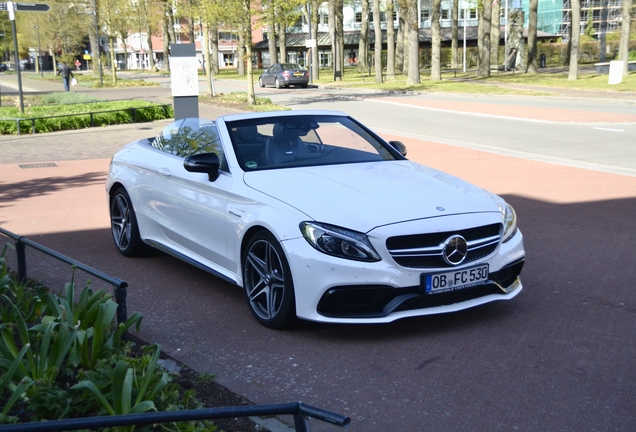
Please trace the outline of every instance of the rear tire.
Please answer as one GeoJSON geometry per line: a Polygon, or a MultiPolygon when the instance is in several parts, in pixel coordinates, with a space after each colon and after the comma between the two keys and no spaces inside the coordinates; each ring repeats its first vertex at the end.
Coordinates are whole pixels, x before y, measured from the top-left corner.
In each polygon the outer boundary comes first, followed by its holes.
{"type": "Polygon", "coordinates": [[[282,87],[282,85],[281,85],[279,80],[277,78],[275,81],[275,86],[277,89],[281,89],[282,87]]]}
{"type": "Polygon", "coordinates": [[[293,282],[290,267],[283,251],[275,237],[267,231],[262,231],[255,234],[249,241],[242,259],[243,279],[247,301],[251,311],[257,321],[267,327],[274,329],[280,329],[288,327],[296,321],[295,299],[293,282]]]}
{"type": "Polygon", "coordinates": [[[145,255],[151,249],[141,239],[138,225],[130,197],[123,187],[120,187],[111,194],[110,205],[111,230],[116,247],[121,254],[128,257],[139,256],[145,255]]]}

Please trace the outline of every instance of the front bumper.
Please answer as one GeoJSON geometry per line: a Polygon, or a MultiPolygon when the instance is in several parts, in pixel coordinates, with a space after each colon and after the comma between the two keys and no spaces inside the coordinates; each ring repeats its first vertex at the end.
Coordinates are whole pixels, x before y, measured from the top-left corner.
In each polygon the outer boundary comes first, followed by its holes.
{"type": "Polygon", "coordinates": [[[292,271],[295,289],[297,314],[299,318],[313,321],[339,323],[388,323],[402,318],[452,312],[499,300],[507,300],[516,296],[523,289],[519,277],[524,262],[525,254],[522,235],[519,231],[505,243],[499,244],[494,252],[484,258],[466,265],[468,267],[481,263],[489,263],[489,281],[482,285],[443,293],[429,294],[423,293],[422,274],[437,273],[441,269],[418,269],[401,267],[381,251],[382,261],[373,263],[359,262],[328,256],[317,251],[302,237],[282,242],[292,271]]]}

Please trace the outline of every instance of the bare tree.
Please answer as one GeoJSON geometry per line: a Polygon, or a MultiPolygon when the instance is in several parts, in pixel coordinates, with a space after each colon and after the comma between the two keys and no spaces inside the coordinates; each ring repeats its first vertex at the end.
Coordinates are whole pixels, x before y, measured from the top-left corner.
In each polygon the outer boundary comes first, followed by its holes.
{"type": "Polygon", "coordinates": [[[529,9],[528,36],[527,34],[528,46],[528,56],[526,66],[526,73],[535,74],[537,73],[537,26],[538,4],[538,0],[530,0],[529,9]]]}
{"type": "Polygon", "coordinates": [[[622,12],[621,35],[619,45],[619,60],[623,61],[623,76],[627,76],[629,74],[628,70],[629,50],[630,31],[631,19],[631,13],[633,2],[633,0],[622,0],[622,12]]]}
{"type": "Polygon", "coordinates": [[[410,85],[418,84],[422,81],[420,80],[419,59],[419,28],[418,5],[418,0],[409,0],[408,5],[407,17],[408,29],[408,65],[407,84],[410,85]]]}
{"type": "Polygon", "coordinates": [[[369,0],[362,0],[361,5],[361,16],[360,37],[358,47],[358,61],[357,65],[358,71],[365,72],[369,70],[368,58],[369,52],[369,41],[368,37],[369,29],[369,23],[368,19],[369,15],[369,0]]]}
{"type": "Polygon", "coordinates": [[[570,40],[570,58],[568,80],[578,80],[578,65],[579,53],[580,31],[580,21],[581,17],[580,10],[580,0],[571,0],[571,8],[572,6],[571,15],[570,40]]]}
{"type": "Polygon", "coordinates": [[[478,56],[479,54],[478,63],[478,77],[490,77],[490,38],[491,16],[491,4],[490,0],[482,1],[482,12],[479,18],[478,39],[478,56]]]}

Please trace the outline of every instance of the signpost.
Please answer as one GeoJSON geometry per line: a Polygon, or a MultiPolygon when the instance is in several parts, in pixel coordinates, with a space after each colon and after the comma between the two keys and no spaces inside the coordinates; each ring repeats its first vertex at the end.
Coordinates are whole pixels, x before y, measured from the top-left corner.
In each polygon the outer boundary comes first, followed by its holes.
{"type": "Polygon", "coordinates": [[[15,22],[15,11],[38,12],[47,12],[51,7],[47,4],[22,3],[6,2],[0,2],[0,11],[7,11],[9,14],[9,18],[12,24],[12,28],[14,45],[16,70],[18,79],[19,95],[20,107],[21,113],[24,113],[24,106],[22,86],[20,61],[19,57],[17,37],[17,32],[15,22]]]}
{"type": "MultiPolygon", "coordinates": [[[[16,11],[35,12],[48,12],[51,7],[47,4],[23,3],[13,3],[16,11]]],[[[2,2],[0,5],[0,11],[8,11],[8,3],[2,2]]]]}

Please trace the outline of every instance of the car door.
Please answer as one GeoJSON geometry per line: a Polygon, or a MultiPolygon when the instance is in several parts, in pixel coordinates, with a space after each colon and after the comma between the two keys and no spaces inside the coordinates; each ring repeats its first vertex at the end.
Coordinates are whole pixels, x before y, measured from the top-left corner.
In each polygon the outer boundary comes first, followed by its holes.
{"type": "Polygon", "coordinates": [[[159,179],[153,191],[153,199],[155,210],[160,216],[164,236],[171,244],[167,245],[191,259],[201,262],[216,271],[225,273],[228,266],[225,227],[225,218],[227,213],[228,193],[233,181],[224,159],[224,152],[214,123],[203,119],[186,119],[177,134],[172,136],[172,143],[163,150],[170,153],[163,160],[158,170],[159,179]],[[214,152],[218,154],[221,161],[221,173],[214,182],[209,181],[208,175],[203,173],[194,173],[186,171],[183,164],[185,159],[190,154],[214,152]]]}
{"type": "Polygon", "coordinates": [[[278,69],[278,65],[276,64],[271,66],[270,67],[267,71],[267,78],[266,84],[269,85],[274,85],[275,83],[276,78],[278,69]]]}

